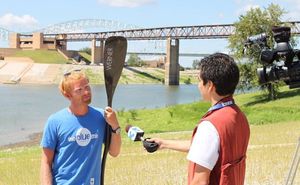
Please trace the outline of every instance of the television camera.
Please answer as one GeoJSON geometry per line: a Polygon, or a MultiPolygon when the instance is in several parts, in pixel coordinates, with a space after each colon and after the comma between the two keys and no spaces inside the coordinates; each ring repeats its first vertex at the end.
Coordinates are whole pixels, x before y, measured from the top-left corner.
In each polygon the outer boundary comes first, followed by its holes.
{"type": "Polygon", "coordinates": [[[270,48],[267,44],[267,34],[263,33],[256,35],[248,37],[245,43],[246,48],[256,44],[260,49],[260,63],[264,66],[261,68],[257,68],[257,73],[260,84],[264,84],[277,81],[282,80],[288,85],[290,89],[300,87],[300,51],[292,48],[289,42],[291,34],[291,27],[282,27],[276,26],[272,28],[273,37],[276,43],[274,49],[270,49],[270,48]],[[297,56],[297,60],[293,59],[297,56]]]}

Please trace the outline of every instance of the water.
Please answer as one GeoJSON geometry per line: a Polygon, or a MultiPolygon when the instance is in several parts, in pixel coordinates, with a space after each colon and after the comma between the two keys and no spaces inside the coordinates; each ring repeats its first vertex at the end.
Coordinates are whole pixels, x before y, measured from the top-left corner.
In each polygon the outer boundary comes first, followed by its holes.
{"type": "MultiPolygon", "coordinates": [[[[69,101],[61,95],[58,89],[57,85],[0,85],[0,100],[1,104],[0,109],[0,146],[27,140],[30,134],[42,132],[45,122],[49,115],[69,105],[69,101]]],[[[113,102],[113,108],[118,110],[123,109],[127,110],[132,109],[155,108],[164,107],[170,105],[188,103],[198,101],[201,99],[196,85],[165,86],[163,85],[119,85],[115,91],[113,102]]],[[[104,85],[96,85],[92,87],[93,98],[92,105],[103,108],[107,105],[106,94],[104,85]]]]}

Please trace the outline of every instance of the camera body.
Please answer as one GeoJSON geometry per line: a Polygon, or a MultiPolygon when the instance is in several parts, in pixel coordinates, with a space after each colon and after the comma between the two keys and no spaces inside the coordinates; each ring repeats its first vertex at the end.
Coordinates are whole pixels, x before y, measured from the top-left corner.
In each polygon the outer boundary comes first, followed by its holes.
{"type": "Polygon", "coordinates": [[[272,30],[274,39],[276,43],[274,49],[270,49],[267,44],[267,35],[264,33],[248,37],[247,42],[246,40],[245,46],[250,46],[254,44],[258,45],[261,49],[260,54],[260,63],[264,66],[257,69],[257,73],[260,84],[264,84],[277,81],[282,80],[291,88],[300,88],[300,51],[292,48],[289,42],[291,34],[291,27],[273,27],[272,30]],[[297,57],[296,62],[293,58],[297,57]]]}

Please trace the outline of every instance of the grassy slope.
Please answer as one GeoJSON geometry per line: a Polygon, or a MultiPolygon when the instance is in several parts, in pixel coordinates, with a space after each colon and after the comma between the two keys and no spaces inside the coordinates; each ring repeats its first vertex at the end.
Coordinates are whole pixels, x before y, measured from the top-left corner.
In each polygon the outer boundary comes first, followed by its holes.
{"type": "MultiPolygon", "coordinates": [[[[246,184],[283,184],[284,180],[288,171],[300,131],[299,105],[300,101],[298,94],[300,90],[288,90],[284,89],[281,94],[284,98],[271,102],[265,102],[260,93],[245,94],[236,96],[236,101],[246,113],[251,124],[251,134],[250,145],[248,151],[247,164],[246,184]]],[[[134,143],[129,140],[123,131],[122,137],[123,142],[121,155],[116,159],[109,158],[108,161],[106,175],[106,184],[123,185],[127,184],[138,185],[156,185],[167,184],[178,185],[185,184],[187,162],[185,158],[186,154],[166,150],[150,154],[146,153],[139,142],[134,143]]],[[[185,105],[178,105],[161,109],[149,110],[132,110],[128,112],[120,111],[118,113],[123,129],[127,121],[131,124],[139,126],[147,131],[146,136],[176,139],[189,139],[191,134],[191,130],[205,111],[209,107],[208,103],[199,102],[185,105]],[[171,133],[166,131],[180,131],[183,130],[190,130],[187,132],[177,132],[171,133]],[[167,132],[165,133],[155,133],[157,132],[167,132]]],[[[39,184],[40,147],[36,146],[28,148],[20,148],[4,150],[0,151],[0,184],[39,184]]],[[[294,183],[300,183],[300,176],[298,172],[294,183]]]]}
{"type": "MultiPolygon", "coordinates": [[[[164,79],[164,71],[163,69],[151,68],[146,68],[141,67],[137,68],[133,68],[137,71],[133,71],[126,68],[123,69],[121,76],[119,80],[119,84],[162,84],[162,80],[164,79]]],[[[83,66],[86,68],[86,72],[89,77],[92,84],[104,84],[104,79],[103,68],[99,66],[83,66]]],[[[181,71],[180,74],[180,83],[183,84],[185,80],[190,77],[192,83],[196,83],[196,79],[193,76],[193,75],[185,71],[181,71]]]]}
{"type": "Polygon", "coordinates": [[[21,51],[17,51],[15,55],[17,57],[28,57],[32,59],[36,62],[39,63],[56,64],[64,64],[68,62],[63,56],[56,51],[52,50],[19,50],[21,51]]]}
{"type": "MultiPolygon", "coordinates": [[[[124,68],[121,77],[119,81],[120,84],[162,84],[164,77],[165,73],[163,69],[153,68],[133,68],[137,70],[135,72],[124,68]]],[[[69,62],[60,54],[56,51],[52,50],[20,50],[15,53],[14,57],[29,57],[37,63],[56,64],[65,64],[69,62]]],[[[79,66],[83,68],[87,68],[87,72],[90,78],[90,82],[94,84],[104,84],[103,69],[99,70],[99,66],[79,66]]],[[[189,81],[189,83],[197,83],[197,78],[195,78],[195,71],[180,71],[180,83],[183,84],[189,81]]],[[[84,52],[79,52],[82,56],[91,61],[91,56],[84,52]]],[[[78,69],[78,66],[73,67],[78,69]]],[[[61,70],[65,71],[63,68],[61,70]]]]}
{"type": "Polygon", "coordinates": [[[80,55],[86,59],[91,62],[91,55],[87,54],[89,53],[83,52],[79,52],[80,55]]]}

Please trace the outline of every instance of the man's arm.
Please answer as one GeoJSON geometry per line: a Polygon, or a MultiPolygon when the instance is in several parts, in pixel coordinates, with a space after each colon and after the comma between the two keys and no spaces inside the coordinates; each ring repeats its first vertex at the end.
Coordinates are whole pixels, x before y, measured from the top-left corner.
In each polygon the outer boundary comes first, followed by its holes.
{"type": "Polygon", "coordinates": [[[211,172],[210,170],[206,168],[196,164],[195,171],[195,173],[192,181],[190,185],[207,185],[209,184],[210,172],[211,172]]]}
{"type": "Polygon", "coordinates": [[[52,185],[52,164],[54,156],[54,151],[50,149],[46,148],[43,148],[41,162],[41,175],[40,173],[41,183],[43,185],[52,185]]]}
{"type": "Polygon", "coordinates": [[[111,139],[111,143],[109,149],[109,154],[113,157],[117,157],[119,155],[121,146],[121,138],[120,134],[112,133],[111,139]]]}
{"type": "MultiPolygon", "coordinates": [[[[121,138],[120,134],[112,133],[111,139],[111,143],[109,149],[109,154],[113,157],[117,157],[119,155],[121,146],[121,138]]],[[[119,127],[119,123],[115,112],[111,107],[106,107],[105,110],[105,117],[106,121],[114,130],[118,128],[119,127]]]]}
{"type": "Polygon", "coordinates": [[[178,151],[183,152],[188,152],[190,148],[191,142],[188,140],[166,140],[158,138],[151,138],[153,139],[149,139],[149,141],[153,141],[159,145],[159,149],[169,149],[178,151]]]}

